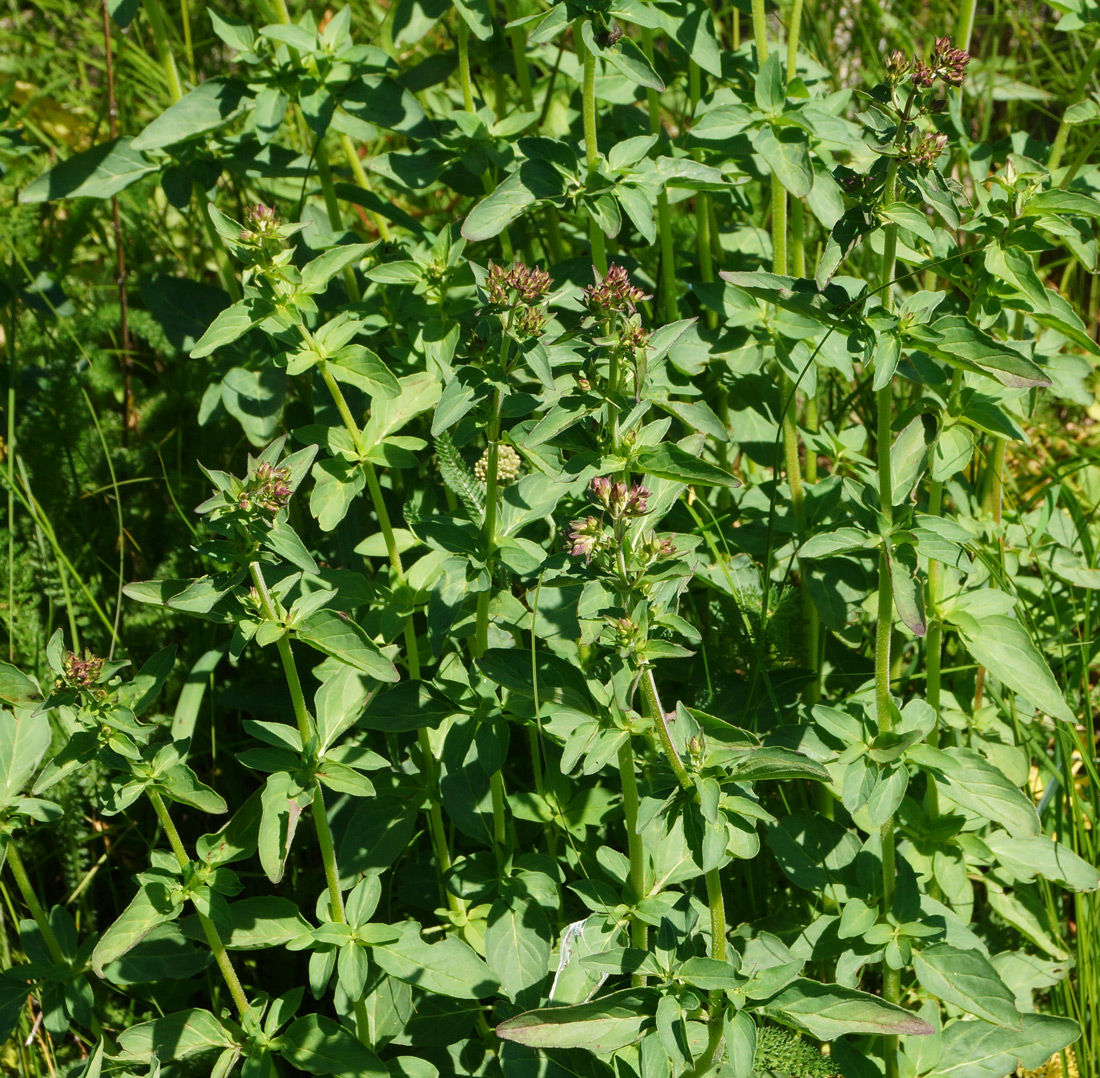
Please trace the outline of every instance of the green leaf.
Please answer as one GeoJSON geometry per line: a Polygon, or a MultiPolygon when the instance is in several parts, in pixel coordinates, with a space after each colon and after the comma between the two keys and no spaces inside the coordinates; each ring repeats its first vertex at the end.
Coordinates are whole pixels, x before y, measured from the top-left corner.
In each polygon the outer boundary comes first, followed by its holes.
{"type": "Polygon", "coordinates": [[[637,468],[645,474],[677,482],[701,485],[735,487],[741,486],[739,481],[719,466],[703,460],[674,443],[663,442],[656,446],[643,448],[638,454],[636,460],[637,468]]]}
{"type": "Polygon", "coordinates": [[[344,1078],[391,1078],[389,1071],[376,1055],[344,1027],[331,1018],[314,1014],[297,1019],[282,1033],[277,1042],[280,1053],[292,1066],[311,1074],[340,1076],[344,1078]]]}
{"type": "MultiPolygon", "coordinates": [[[[957,625],[961,636],[972,656],[995,677],[1040,710],[1055,718],[1072,724],[1076,720],[1046,661],[1033,642],[1026,628],[1013,617],[1006,615],[993,615],[976,619],[968,616],[959,619],[957,625]]],[[[948,612],[947,619],[952,620],[948,612]]]]}
{"type": "Polygon", "coordinates": [[[330,280],[348,266],[364,258],[373,248],[373,244],[345,244],[330,249],[308,263],[302,268],[299,292],[306,295],[316,294],[324,289],[330,280]]]}
{"type": "Polygon", "coordinates": [[[264,314],[258,311],[250,301],[242,300],[221,311],[207,328],[190,352],[191,358],[203,358],[238,339],[261,320],[264,314]]]}
{"type": "Polygon", "coordinates": [[[506,1021],[496,1027],[496,1036],[534,1048],[583,1048],[598,1055],[606,1055],[637,1042],[653,1025],[660,994],[656,990],[629,988],[587,1003],[529,1011],[506,1021]]]}
{"type": "Polygon", "coordinates": [[[513,894],[494,903],[489,912],[485,933],[485,958],[489,968],[499,978],[501,990],[508,999],[522,1006],[538,1002],[540,987],[547,976],[551,951],[551,931],[549,921],[543,908],[533,901],[520,898],[513,894]]]}
{"type": "Polygon", "coordinates": [[[323,532],[333,531],[344,519],[367,482],[363,465],[357,461],[348,461],[341,458],[331,458],[315,464],[312,470],[314,486],[310,494],[309,508],[323,532]]]}
{"type": "Polygon", "coordinates": [[[773,50],[760,68],[754,83],[754,95],[756,104],[761,111],[771,116],[776,116],[782,111],[786,101],[786,87],[779,52],[773,50]]]}
{"type": "Polygon", "coordinates": [[[848,1033],[880,1035],[921,1035],[933,1032],[932,1027],[917,1015],[870,994],[836,984],[823,984],[799,977],[762,1005],[765,1012],[777,1020],[792,1026],[821,1040],[830,1040],[848,1033]]]}
{"type": "Polygon", "coordinates": [[[248,93],[248,86],[239,80],[228,78],[212,78],[206,80],[162,113],[142,130],[132,141],[131,148],[138,151],[162,149],[213,130],[230,120],[240,107],[242,100],[248,93]]]}
{"type": "Polygon", "coordinates": [[[488,0],[455,0],[455,6],[460,15],[476,38],[481,41],[488,41],[493,36],[493,21],[488,0]]]}
{"type": "Polygon", "coordinates": [[[943,1001],[987,1021],[1009,1029],[1023,1030],[1022,1017],[1016,1008],[1015,995],[1004,983],[987,958],[979,951],[958,949],[947,944],[937,944],[913,954],[914,971],[923,988],[943,1001]]]}
{"type": "Polygon", "coordinates": [[[938,318],[932,325],[930,334],[913,330],[910,334],[920,348],[953,366],[989,375],[1007,387],[1016,388],[1045,387],[1051,384],[1050,378],[1033,362],[1019,352],[996,340],[961,315],[948,315],[938,318]]]}
{"type": "Polygon", "coordinates": [[[923,582],[912,566],[906,564],[900,556],[901,551],[897,550],[889,558],[889,564],[895,608],[902,622],[918,637],[923,637],[927,630],[927,621],[925,611],[923,582]]]}
{"type": "Polygon", "coordinates": [[[975,448],[975,439],[969,428],[959,423],[948,423],[940,432],[932,448],[930,473],[933,480],[939,482],[945,482],[959,472],[968,467],[975,448]]]}
{"type": "Polygon", "coordinates": [[[118,1037],[121,1059],[146,1063],[154,1056],[166,1060],[182,1060],[198,1054],[235,1046],[236,1042],[230,1033],[210,1011],[195,1008],[174,1013],[123,1030],[118,1037]]]}
{"type": "Polygon", "coordinates": [[[765,745],[730,754],[723,761],[729,779],[740,782],[788,779],[808,779],[829,782],[829,774],[820,764],[801,753],[777,746],[765,745]]]}
{"type": "Polygon", "coordinates": [[[105,966],[105,980],[116,985],[146,984],[166,980],[180,980],[194,977],[208,967],[213,959],[208,949],[197,949],[185,936],[175,924],[165,923],[156,927],[121,957],[105,966]]]}
{"type": "Polygon", "coordinates": [[[924,471],[928,453],[928,446],[935,431],[934,417],[917,415],[900,431],[891,448],[890,465],[892,484],[892,504],[897,507],[908,499],[924,471]]]}
{"type": "Polygon", "coordinates": [[[3,785],[0,793],[5,798],[11,798],[23,791],[50,745],[52,733],[48,715],[28,708],[18,708],[14,714],[6,710],[0,710],[0,775],[3,785]]]}
{"type": "Polygon", "coordinates": [[[1028,797],[991,763],[973,750],[955,747],[941,750],[925,744],[915,744],[907,752],[907,759],[935,775],[945,794],[959,805],[992,822],[1000,824],[1015,837],[1029,837],[1037,835],[1040,829],[1039,820],[1035,807],[1028,797]]]}
{"type": "Polygon", "coordinates": [[[230,16],[220,15],[212,9],[207,9],[207,13],[211,21],[213,30],[221,40],[231,48],[239,52],[251,51],[255,43],[255,34],[251,27],[248,23],[230,16]]]}
{"type": "Polygon", "coordinates": [[[844,526],[812,536],[798,551],[799,558],[812,559],[820,559],[870,548],[878,544],[880,538],[870,532],[860,528],[848,526],[844,526]]]}
{"type": "Polygon", "coordinates": [[[399,680],[399,674],[391,661],[382,655],[378,647],[356,623],[340,613],[330,610],[320,610],[305,620],[297,630],[298,638],[317,650],[336,659],[382,682],[395,682],[399,680]]]}
{"type": "Polygon", "coordinates": [[[640,85],[661,92],[665,90],[665,85],[650,63],[642,50],[633,39],[624,35],[617,43],[605,49],[597,49],[597,55],[608,63],[633,84],[640,85]]]}
{"type": "Polygon", "coordinates": [[[103,977],[105,965],[122,956],[152,932],[157,926],[173,920],[179,915],[183,905],[183,896],[174,890],[175,880],[169,876],[163,881],[152,881],[144,884],[123,912],[107,929],[99,939],[92,954],[92,967],[98,976],[103,977]]]}
{"type": "Polygon", "coordinates": [[[1037,875],[1077,892],[1092,892],[1100,889],[1100,871],[1063,844],[1045,835],[1023,838],[999,831],[983,837],[983,841],[994,853],[999,863],[1021,880],[1028,880],[1037,875]]]}
{"type": "Polygon", "coordinates": [[[259,829],[257,845],[260,862],[265,873],[273,883],[278,883],[282,878],[290,848],[304,807],[312,799],[293,779],[289,772],[279,771],[270,775],[261,791],[262,814],[259,829]]]}
{"type": "Polygon", "coordinates": [[[468,241],[475,242],[495,237],[522,215],[524,211],[536,202],[536,196],[524,183],[518,170],[509,175],[496,189],[474,206],[463,223],[461,233],[468,241]]]}
{"type": "Polygon", "coordinates": [[[37,683],[23,673],[14,666],[6,662],[0,661],[0,701],[10,704],[28,703],[38,699],[41,695],[37,683]]]}
{"type": "Polygon", "coordinates": [[[20,191],[19,201],[25,204],[80,197],[104,199],[115,195],[159,168],[133,147],[129,140],[118,138],[98,145],[74,156],[52,168],[20,191]]]}
{"type": "Polygon", "coordinates": [[[926,1078],[1000,1078],[1015,1073],[1018,1065],[1026,1070],[1040,1068],[1057,1052],[1073,1043],[1081,1035],[1077,1023],[1069,1019],[1036,1014],[1023,1015],[1023,1029],[1019,1032],[1011,1032],[985,1022],[955,1020],[948,1022],[943,1031],[941,1062],[926,1078]]]}
{"type": "Polygon", "coordinates": [[[372,948],[372,956],[379,966],[392,976],[429,991],[460,999],[477,998],[490,994],[498,983],[489,969],[468,944],[456,937],[449,937],[437,944],[429,944],[421,938],[419,925],[412,921],[395,927],[400,934],[394,942],[375,944],[372,948]]]}
{"type": "Polygon", "coordinates": [[[161,774],[159,781],[164,795],[174,801],[188,805],[207,813],[218,814],[227,812],[227,806],[223,798],[211,788],[198,780],[197,776],[187,765],[180,763],[171,767],[161,774]]]}
{"type": "Polygon", "coordinates": [[[133,680],[120,687],[116,694],[116,700],[133,711],[135,715],[140,716],[151,706],[163,687],[173,668],[177,649],[172,645],[162,649],[153,655],[142,667],[133,680]]]}
{"type": "Polygon", "coordinates": [[[693,986],[706,990],[734,990],[744,983],[745,977],[739,975],[735,966],[730,963],[700,956],[696,956],[687,959],[676,972],[677,976],[693,986]]]}
{"type": "Polygon", "coordinates": [[[789,193],[798,199],[808,195],[813,185],[813,172],[810,159],[808,135],[797,127],[775,127],[767,125],[760,128],[753,137],[753,147],[765,160],[778,180],[789,193]]]}

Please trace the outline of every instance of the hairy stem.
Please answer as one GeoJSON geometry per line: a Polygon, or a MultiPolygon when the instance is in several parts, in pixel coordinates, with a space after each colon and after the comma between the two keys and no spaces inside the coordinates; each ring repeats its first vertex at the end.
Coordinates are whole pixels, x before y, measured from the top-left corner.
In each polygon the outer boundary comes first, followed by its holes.
{"type": "Polygon", "coordinates": [[[470,113],[475,113],[473,97],[469,55],[469,29],[464,18],[459,13],[458,17],[458,58],[459,76],[465,110],[470,113]]]}
{"type": "MultiPolygon", "coordinates": [[[[210,948],[239,1014],[242,1019],[251,1019],[251,1008],[233,964],[213,922],[196,906],[196,913],[210,948]]],[[[160,793],[153,788],[146,791],[181,869],[186,870],[190,864],[190,860],[160,793]]]]}
{"type": "Polygon", "coordinates": [[[692,789],[694,785],[672,740],[667,723],[667,718],[660,702],[652,667],[646,664],[640,671],[640,685],[647,714],[654,721],[660,743],[677,780],[684,789],[692,789]]]}
{"type": "MultiPolygon", "coordinates": [[[[624,818],[630,867],[630,881],[635,901],[640,901],[645,895],[643,849],[641,838],[637,829],[639,799],[632,744],[629,735],[618,750],[618,766],[623,797],[624,818]]],[[[637,917],[632,917],[630,934],[632,946],[643,951],[648,949],[648,926],[637,917]]],[[[642,986],[645,982],[645,975],[635,975],[632,979],[633,984],[642,986]]]]}
{"type": "MultiPolygon", "coordinates": [[[[579,19],[574,24],[574,38],[579,60],[583,52],[583,123],[586,163],[590,179],[599,169],[599,157],[596,120],[595,76],[595,56],[584,44],[581,29],[583,20],[579,19]]],[[[590,213],[589,231],[593,264],[602,276],[607,274],[607,264],[604,233],[595,216],[590,213]]]]}
{"type": "MultiPolygon", "coordinates": [[[[891,638],[893,627],[893,592],[888,549],[885,545],[880,553],[875,654],[876,715],[879,734],[889,732],[893,726],[890,678],[891,638]]],[[[884,534],[889,535],[893,527],[893,493],[891,463],[893,393],[888,382],[876,395],[877,431],[877,460],[879,504],[884,534]]],[[[881,832],[882,853],[883,915],[888,914],[893,903],[896,875],[894,822],[892,818],[883,825],[881,832]]],[[[880,297],[885,310],[892,310],[892,282],[895,266],[897,243],[897,225],[892,223],[886,226],[880,280],[880,297]]],[[[900,974],[884,961],[882,967],[883,993],[888,1002],[900,1001],[900,974]]],[[[885,1078],[898,1078],[898,1037],[888,1035],[884,1040],[885,1078]]],[[[897,158],[892,158],[888,166],[884,196],[888,203],[896,200],[897,176],[897,158]]]]}
{"type": "MultiPolygon", "coordinates": [[[[659,309],[668,323],[678,319],[676,268],[667,191],[663,185],[657,195],[656,212],[660,252],[659,309]]],[[[662,129],[658,91],[650,86],[647,90],[647,101],[651,134],[661,135],[662,129]]],[[[654,62],[654,37],[652,28],[641,28],[642,48],[651,66],[654,62]]]]}

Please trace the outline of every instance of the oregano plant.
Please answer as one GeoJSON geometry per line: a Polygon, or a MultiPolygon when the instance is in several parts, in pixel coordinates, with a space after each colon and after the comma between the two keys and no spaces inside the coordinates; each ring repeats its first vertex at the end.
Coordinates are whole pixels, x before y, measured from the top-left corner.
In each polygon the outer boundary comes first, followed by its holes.
{"type": "MultiPolygon", "coordinates": [[[[166,99],[124,134],[76,151],[21,188],[20,205],[75,213],[98,198],[185,228],[198,255],[166,250],[144,298],[199,390],[171,407],[216,437],[186,479],[179,548],[122,581],[115,622],[96,635],[74,618],[43,636],[42,661],[0,664],[0,831],[10,929],[0,980],[0,1031],[41,1030],[50,1073],[97,1078],[449,1075],[558,1078],[998,1078],[1048,1065],[1095,1075],[1084,1046],[1100,1044],[1087,948],[1100,876],[1080,832],[1059,824],[1050,801],[1096,778],[1091,693],[1096,528],[1067,476],[1034,492],[1014,475],[1043,409],[1089,405],[1096,324],[1050,267],[1063,256],[1095,279],[1100,177],[1086,152],[1063,165],[1069,133],[1041,146],[1021,129],[993,142],[967,119],[997,73],[972,56],[972,23],[872,56],[846,86],[802,34],[802,0],[778,10],[680,0],[407,2],[323,10],[275,1],[203,6],[184,14],[186,63],[159,0],[139,7],[166,99]],[[72,789],[119,842],[68,896],[35,862],[70,823],[72,789]],[[74,903],[100,873],[95,910],[74,903]]],[[[1061,20],[1095,52],[1096,13],[1084,5],[1061,20]]],[[[106,3],[107,35],[136,16],[130,5],[106,3]]],[[[1084,123],[1091,60],[1066,124],[1084,123]]]]}

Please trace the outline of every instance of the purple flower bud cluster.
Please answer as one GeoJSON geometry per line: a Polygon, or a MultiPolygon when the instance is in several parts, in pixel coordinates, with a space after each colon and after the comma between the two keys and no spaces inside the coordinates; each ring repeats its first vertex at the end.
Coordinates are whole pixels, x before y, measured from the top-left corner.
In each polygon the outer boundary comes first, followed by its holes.
{"type": "MultiPolygon", "coordinates": [[[[590,493],[593,500],[616,523],[645,516],[649,511],[648,500],[651,492],[638,482],[629,484],[600,475],[590,482],[590,493]]],[[[573,556],[583,556],[587,565],[598,554],[613,549],[616,542],[622,541],[623,528],[607,528],[602,518],[588,516],[571,521],[567,537],[567,547],[573,556]]],[[[637,570],[647,569],[656,562],[673,556],[676,549],[670,539],[658,537],[655,532],[650,532],[636,542],[629,559],[637,570]]]]}
{"type": "Polygon", "coordinates": [[[275,233],[278,227],[278,220],[275,209],[258,202],[245,213],[246,220],[252,227],[241,232],[239,238],[243,242],[259,241],[275,233]]]}
{"type": "Polygon", "coordinates": [[[930,133],[923,136],[916,146],[904,152],[903,157],[911,165],[922,168],[931,168],[942,154],[946,148],[948,141],[947,135],[942,133],[930,133]]]}
{"type": "Polygon", "coordinates": [[[527,268],[523,262],[517,261],[508,269],[490,262],[485,288],[491,304],[495,307],[507,312],[508,327],[515,337],[522,339],[541,336],[547,320],[540,304],[552,288],[552,279],[546,271],[537,267],[527,268]]]}
{"type": "Polygon", "coordinates": [[[546,271],[537,267],[527,268],[523,262],[516,261],[507,271],[503,266],[490,263],[485,287],[490,300],[497,307],[513,307],[521,304],[529,306],[536,303],[548,294],[552,285],[552,279],[546,271]],[[515,292],[515,299],[510,293],[515,292]]]}
{"type": "Polygon", "coordinates": [[[635,317],[624,321],[619,329],[619,344],[623,350],[633,354],[645,349],[649,341],[649,332],[642,327],[635,317]]]}
{"type": "Polygon", "coordinates": [[[584,556],[586,564],[591,563],[592,557],[607,547],[610,537],[605,531],[601,521],[595,515],[571,521],[567,538],[571,555],[576,557],[584,556]]]}
{"type": "Polygon", "coordinates": [[[590,490],[594,500],[610,513],[612,519],[644,516],[648,511],[647,500],[651,493],[643,486],[635,482],[628,487],[626,483],[600,476],[593,479],[590,485],[590,490]]]}
{"type": "Polygon", "coordinates": [[[612,263],[602,281],[587,287],[583,291],[582,301],[591,313],[606,317],[612,314],[631,314],[636,313],[636,303],[653,298],[640,288],[632,284],[626,270],[618,265],[612,263]]]}
{"type": "Polygon", "coordinates": [[[86,652],[84,659],[70,651],[62,662],[62,682],[68,689],[87,690],[93,686],[101,674],[104,663],[103,659],[86,652]]]}
{"type": "Polygon", "coordinates": [[[967,52],[951,45],[950,39],[945,36],[936,39],[932,52],[927,61],[919,58],[911,63],[901,51],[894,51],[886,61],[887,81],[892,85],[898,85],[908,74],[916,87],[927,89],[933,86],[937,79],[951,86],[961,86],[964,80],[966,68],[971,58],[967,52]]]}
{"type": "Polygon", "coordinates": [[[237,498],[237,507],[244,512],[258,510],[273,515],[286,506],[292,494],[292,489],[289,485],[291,474],[289,468],[282,466],[276,466],[264,461],[258,464],[250,474],[246,483],[237,498]]]}
{"type": "Polygon", "coordinates": [[[950,85],[959,86],[964,82],[966,68],[972,58],[966,51],[952,46],[949,38],[945,36],[937,39],[929,62],[934,75],[950,85]]]}

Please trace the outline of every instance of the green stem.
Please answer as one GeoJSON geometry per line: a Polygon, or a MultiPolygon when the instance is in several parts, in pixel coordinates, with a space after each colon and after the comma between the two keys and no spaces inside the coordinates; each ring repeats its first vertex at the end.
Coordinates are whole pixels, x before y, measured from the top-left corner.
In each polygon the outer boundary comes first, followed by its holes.
{"type": "Polygon", "coordinates": [[[752,24],[757,55],[758,69],[767,59],[769,54],[767,40],[767,26],[765,4],[765,0],[751,0],[751,10],[752,24]]]}
{"type": "MultiPolygon", "coordinates": [[[[595,56],[583,43],[582,31],[583,19],[577,19],[574,24],[574,38],[579,60],[583,58],[583,123],[586,163],[590,182],[598,170],[600,162],[597,137],[595,83],[595,56]]],[[[593,265],[603,277],[607,272],[607,263],[604,234],[594,215],[590,214],[589,231],[593,265]]]]}
{"type": "MultiPolygon", "coordinates": [[[[941,704],[942,623],[938,613],[938,607],[942,576],[942,563],[934,559],[929,559],[926,606],[928,611],[928,629],[926,641],[926,700],[938,717],[941,704]]],[[[930,485],[928,512],[930,516],[939,516],[942,511],[943,482],[933,481],[930,485]]],[[[929,737],[934,737],[936,733],[934,729],[929,737]]]]}
{"type": "MultiPolygon", "coordinates": [[[[344,229],[343,221],[335,191],[327,149],[322,138],[317,138],[313,144],[314,157],[330,227],[333,233],[341,233],[344,229]]],[[[350,265],[344,267],[342,275],[350,298],[354,303],[360,299],[360,291],[353,269],[350,265]]]]}
{"type": "MultiPolygon", "coordinates": [[[[624,817],[630,868],[630,881],[635,903],[645,897],[643,847],[637,826],[639,799],[632,744],[629,735],[618,750],[618,765],[623,798],[624,817]]],[[[644,951],[648,949],[648,929],[646,924],[636,917],[631,918],[631,946],[644,951]]],[[[637,974],[632,980],[635,985],[644,985],[645,977],[637,974]]]]}
{"type": "MultiPolygon", "coordinates": [[[[876,716],[879,734],[888,733],[893,728],[892,705],[890,691],[890,662],[894,602],[888,550],[885,545],[880,552],[875,657],[876,716]]],[[[888,536],[893,529],[893,503],[891,463],[893,387],[889,383],[876,393],[878,491],[884,534],[888,536]]],[[[883,903],[883,917],[890,913],[893,902],[896,876],[894,822],[891,817],[881,828],[883,903]]],[[[880,282],[880,299],[887,312],[892,309],[892,288],[897,246],[897,225],[890,224],[886,227],[880,282]]],[[[892,970],[884,960],[882,967],[883,993],[888,1002],[900,1002],[900,971],[892,970]]],[[[885,1078],[898,1078],[898,1037],[888,1035],[884,1040],[884,1058],[885,1078]]],[[[885,187],[885,200],[889,204],[896,200],[897,174],[897,158],[892,158],[888,166],[885,187]]]]}
{"type": "MultiPolygon", "coordinates": [[[[349,136],[345,133],[340,133],[340,140],[342,151],[359,187],[365,191],[369,192],[373,190],[361,160],[349,136]]],[[[388,223],[385,218],[373,210],[367,211],[379,234],[383,240],[388,241],[391,235],[388,223]]]]}
{"type": "MultiPolygon", "coordinates": [[[[329,894],[330,916],[334,922],[345,923],[345,914],[335,849],[321,785],[315,778],[312,802],[312,816],[329,894]]],[[[304,746],[313,735],[313,725],[309,717],[299,676],[288,637],[284,634],[276,643],[292,703],[298,730],[304,746]]],[[[261,602],[261,607],[266,618],[276,621],[281,620],[274,600],[267,586],[259,562],[252,562],[248,568],[261,602]]],[[[353,1002],[356,1018],[357,1033],[364,1043],[369,1042],[369,1026],[365,1003],[360,999],[353,1002]]]]}
{"type": "MultiPolygon", "coordinates": [[[[483,542],[486,566],[489,576],[489,588],[478,593],[475,627],[475,658],[480,658],[488,648],[489,608],[492,596],[492,563],[497,537],[496,533],[498,512],[498,478],[497,474],[502,400],[503,393],[499,388],[494,390],[489,418],[485,509],[483,525],[483,542]]],[[[506,370],[510,339],[505,337],[502,343],[502,367],[506,370]]]]}
{"type": "MultiPolygon", "coordinates": [[[[726,918],[721,878],[719,868],[714,868],[706,871],[705,878],[711,925],[711,945],[709,958],[725,963],[727,951],[726,930],[726,918]]],[[[722,1039],[725,1002],[725,993],[721,990],[711,990],[709,998],[708,1036],[708,1048],[704,1060],[705,1066],[699,1068],[697,1073],[704,1074],[709,1070],[722,1039]]]]}
{"type": "Polygon", "coordinates": [[[189,0],[180,0],[180,10],[184,39],[185,53],[187,61],[189,78],[192,84],[197,84],[197,79],[194,59],[189,0]]]}
{"type": "MultiPolygon", "coordinates": [[[[1100,40],[1098,40],[1083,65],[1073,89],[1065,103],[1066,111],[1072,105],[1078,103],[1083,97],[1096,66],[1100,59],[1100,40]]],[[[1053,141],[1047,167],[1052,173],[1058,169],[1066,146],[1071,125],[1066,121],[1064,113],[1053,141]]],[[[968,0],[971,4],[975,0],[968,0]]]]}
{"type": "Polygon", "coordinates": [[[6,854],[7,862],[18,887],[37,925],[51,957],[56,964],[64,964],[66,960],[44,910],[39,902],[35,891],[18,851],[14,837],[9,837],[6,854]]]}
{"type": "Polygon", "coordinates": [[[160,5],[160,0],[144,0],[145,11],[153,31],[155,47],[166,77],[171,98],[174,104],[183,98],[183,89],[179,77],[177,68],[166,33],[163,12],[160,5]]]}
{"type": "Polygon", "coordinates": [[[1002,437],[994,437],[989,466],[988,502],[987,507],[991,513],[994,524],[998,526],[1002,523],[1003,493],[1003,475],[1007,440],[1002,437]]]}
{"type": "MultiPolygon", "coordinates": [[[[526,27],[518,26],[507,31],[511,43],[516,76],[524,109],[528,111],[534,111],[534,105],[530,73],[526,57],[526,27]]],[[[516,17],[516,0],[505,0],[505,10],[507,21],[514,21],[516,17]]]]}
{"type": "Polygon", "coordinates": [[[791,239],[790,258],[793,276],[802,277],[806,276],[804,230],[804,205],[802,199],[796,198],[791,201],[789,215],[791,239]]]}
{"type": "Polygon", "coordinates": [[[690,790],[695,786],[673,742],[668,728],[666,716],[661,705],[652,668],[648,664],[641,669],[640,685],[647,714],[654,722],[664,752],[677,780],[684,789],[690,790]]]}
{"type": "Polygon", "coordinates": [[[469,58],[469,29],[464,18],[459,13],[458,18],[458,30],[459,76],[465,110],[470,113],[475,113],[473,97],[469,58]]]}
{"type": "MultiPolygon", "coordinates": [[[[213,922],[196,906],[196,913],[210,948],[239,1014],[242,1019],[251,1019],[251,1008],[235,969],[213,922]]],[[[182,871],[188,869],[191,863],[166,806],[159,792],[148,787],[146,791],[182,871]]]]}
{"type": "Polygon", "coordinates": [[[793,77],[797,70],[797,56],[800,37],[800,32],[803,4],[803,0],[794,0],[788,20],[787,65],[787,76],[788,80],[793,77]]]}
{"type": "Polygon", "coordinates": [[[214,226],[207,209],[207,197],[197,180],[193,184],[193,196],[196,202],[208,244],[213,252],[218,271],[218,275],[223,287],[230,297],[235,302],[241,299],[242,295],[240,284],[233,270],[224,241],[214,226]]]}
{"type": "MultiPolygon", "coordinates": [[[[432,844],[441,876],[448,871],[452,864],[441,809],[434,755],[426,728],[417,731],[422,771],[429,794],[429,837],[432,844]]],[[[362,462],[369,492],[386,548],[389,561],[397,581],[402,584],[405,578],[396,540],[375,467],[368,459],[362,462]]],[[[322,376],[353,442],[358,447],[360,439],[360,432],[340,387],[323,360],[320,366],[322,376]]],[[[409,617],[403,628],[409,676],[414,680],[420,680],[419,652],[413,620],[409,617]]],[[[464,914],[466,907],[464,902],[444,887],[446,901],[453,912],[464,914]]]]}
{"type": "MultiPolygon", "coordinates": [[[[678,320],[676,268],[667,191],[663,185],[657,195],[657,221],[660,251],[659,307],[666,322],[672,322],[678,320]]],[[[647,100],[651,134],[661,135],[662,129],[658,91],[650,86],[647,90],[647,100]]],[[[642,27],[641,34],[642,48],[651,66],[654,62],[654,37],[652,29],[642,27]]]]}
{"type": "MultiPolygon", "coordinates": [[[[714,281],[708,202],[707,194],[698,190],[694,197],[694,211],[696,230],[696,247],[700,278],[706,284],[714,281]]],[[[701,73],[699,65],[689,59],[689,99],[693,116],[701,96],[701,73]]],[[[708,324],[712,330],[717,327],[717,312],[708,308],[707,313],[708,324]]],[[[698,161],[702,155],[697,150],[694,155],[698,161]]]]}
{"type": "MultiPolygon", "coordinates": [[[[495,550],[498,509],[498,456],[503,393],[498,387],[493,394],[489,419],[485,511],[483,530],[486,570],[489,576],[487,588],[478,593],[475,621],[474,659],[479,659],[488,649],[489,610],[492,597],[492,563],[495,550]]],[[[506,841],[505,798],[502,773],[497,769],[490,778],[494,841],[499,849],[503,849],[506,841]]],[[[506,335],[501,344],[500,365],[503,371],[507,371],[510,340],[506,335]]]]}
{"type": "Polygon", "coordinates": [[[958,17],[956,37],[956,47],[969,51],[973,32],[977,0],[963,0],[958,17]]]}
{"type": "MultiPolygon", "coordinates": [[[[277,648],[286,681],[290,694],[298,731],[304,745],[313,735],[313,727],[309,716],[289,639],[285,633],[277,640],[277,648]]],[[[279,624],[283,620],[276,602],[267,585],[259,562],[254,561],[249,564],[250,575],[260,600],[261,609],[265,619],[279,624]]]]}

